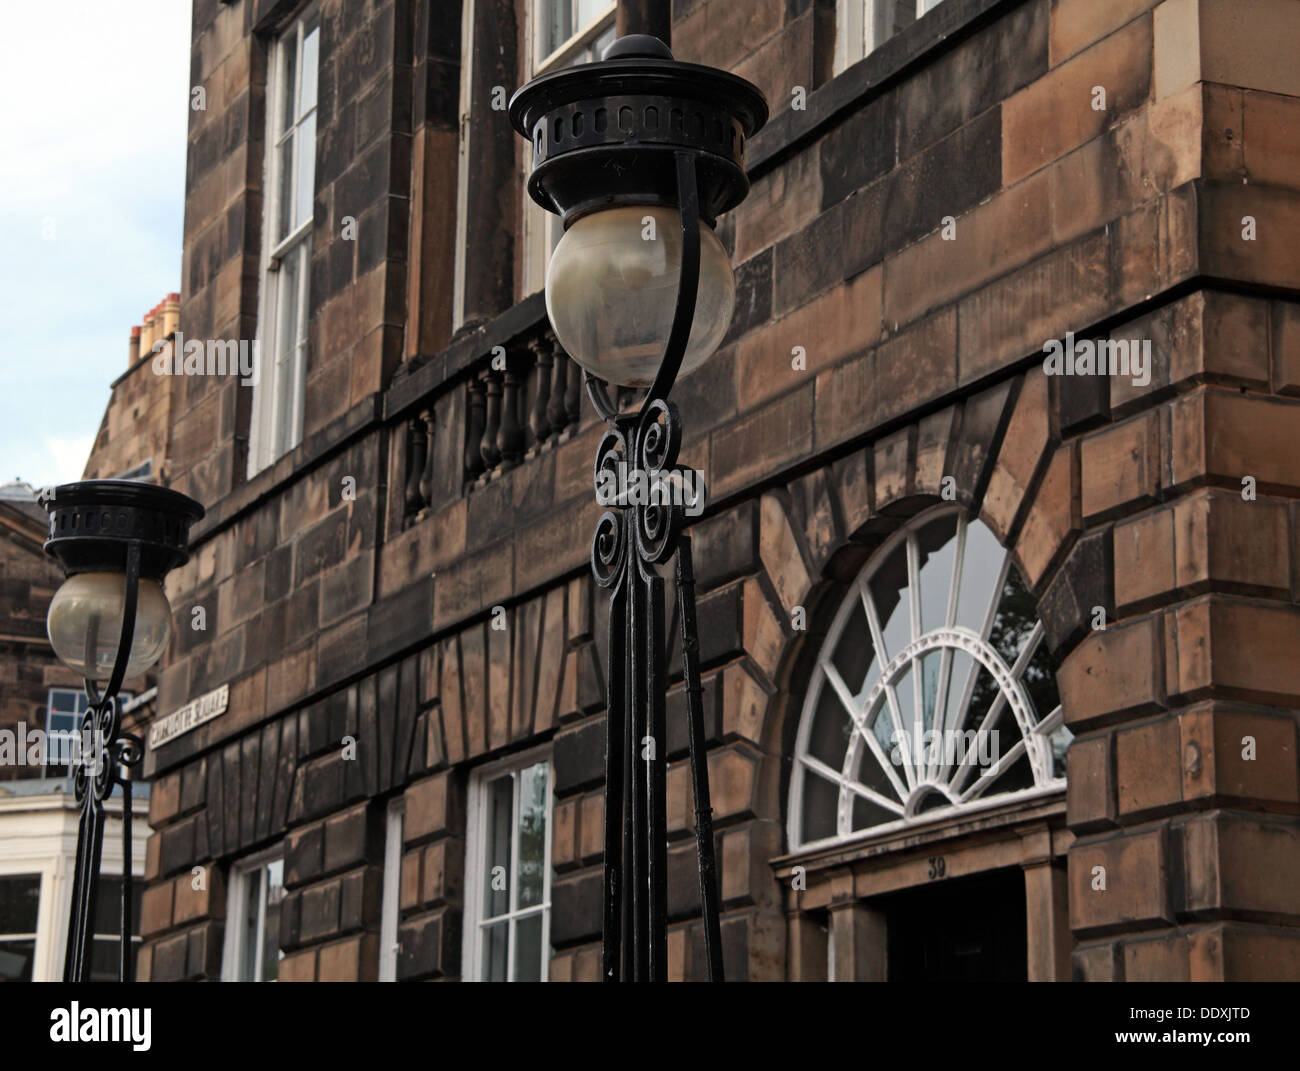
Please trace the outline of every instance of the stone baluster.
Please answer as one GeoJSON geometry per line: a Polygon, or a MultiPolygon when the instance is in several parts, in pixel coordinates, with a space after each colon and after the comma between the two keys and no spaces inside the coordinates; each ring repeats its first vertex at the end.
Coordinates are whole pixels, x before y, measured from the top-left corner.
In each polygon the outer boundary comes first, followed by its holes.
{"type": "Polygon", "coordinates": [[[508,359],[504,377],[500,424],[497,441],[503,472],[517,466],[523,455],[526,444],[526,435],[520,412],[520,399],[522,394],[523,378],[518,362],[508,359]]]}
{"type": "Polygon", "coordinates": [[[580,389],[582,384],[583,370],[569,357],[570,366],[565,399],[565,413],[568,424],[576,427],[580,416],[580,389]]]}
{"type": "Polygon", "coordinates": [[[552,389],[547,411],[548,422],[551,432],[557,436],[568,426],[569,422],[566,409],[567,401],[567,378],[576,373],[576,368],[571,368],[571,361],[549,334],[546,335],[553,360],[552,389]]]}
{"type": "Polygon", "coordinates": [[[435,455],[434,444],[434,415],[433,408],[429,408],[422,413],[420,418],[424,423],[426,440],[425,461],[420,477],[418,487],[422,502],[422,508],[427,508],[432,501],[433,495],[435,455]]]}
{"type": "Polygon", "coordinates": [[[416,515],[424,506],[426,500],[422,497],[421,482],[425,470],[428,451],[428,431],[423,415],[409,419],[407,431],[407,471],[405,485],[405,516],[408,521],[416,515]]]}
{"type": "Polygon", "coordinates": [[[548,409],[550,399],[552,378],[552,356],[550,348],[543,337],[539,336],[529,341],[529,349],[533,353],[537,372],[537,390],[529,421],[535,442],[539,445],[545,441],[551,432],[548,409]]]}
{"type": "Polygon", "coordinates": [[[482,374],[486,392],[486,416],[483,435],[480,444],[480,449],[486,472],[490,473],[501,459],[501,452],[497,444],[501,419],[502,385],[494,373],[489,372],[482,374]]]}
{"type": "Polygon", "coordinates": [[[464,463],[466,480],[473,481],[486,470],[481,448],[486,423],[484,386],[479,380],[471,379],[468,384],[467,393],[467,436],[464,463]]]}

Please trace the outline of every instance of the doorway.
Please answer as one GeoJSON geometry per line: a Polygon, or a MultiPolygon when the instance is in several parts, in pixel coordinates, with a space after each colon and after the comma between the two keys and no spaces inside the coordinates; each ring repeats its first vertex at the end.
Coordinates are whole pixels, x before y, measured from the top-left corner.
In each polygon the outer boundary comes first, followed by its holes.
{"type": "Polygon", "coordinates": [[[887,978],[892,981],[939,982],[1027,981],[1027,930],[1025,885],[1022,869],[1014,867],[892,893],[869,901],[872,908],[885,914],[887,938],[887,978]]]}

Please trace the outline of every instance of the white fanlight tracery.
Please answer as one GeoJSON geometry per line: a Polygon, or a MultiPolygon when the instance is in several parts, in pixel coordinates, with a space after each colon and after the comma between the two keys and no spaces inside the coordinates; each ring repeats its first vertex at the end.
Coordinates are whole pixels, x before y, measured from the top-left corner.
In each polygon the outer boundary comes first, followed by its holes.
{"type": "Polygon", "coordinates": [[[823,643],[808,688],[796,740],[789,813],[790,845],[796,849],[951,816],[963,811],[1061,789],[1064,783],[1064,753],[1071,735],[1065,729],[1042,623],[1004,548],[985,525],[953,506],[941,506],[917,516],[882,547],[853,582],[823,643]]]}

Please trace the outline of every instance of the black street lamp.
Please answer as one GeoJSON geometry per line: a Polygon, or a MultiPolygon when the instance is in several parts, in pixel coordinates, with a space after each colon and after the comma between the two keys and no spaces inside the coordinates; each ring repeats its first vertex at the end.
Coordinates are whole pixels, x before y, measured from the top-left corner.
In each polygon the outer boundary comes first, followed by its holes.
{"type": "Polygon", "coordinates": [[[598,500],[612,507],[599,520],[591,552],[596,583],[610,590],[605,808],[603,978],[613,980],[667,980],[664,587],[657,568],[676,553],[676,591],[680,613],[701,900],[710,980],[723,980],[718,894],[704,736],[691,546],[681,531],[686,506],[683,489],[703,494],[694,472],[676,463],[683,429],[669,394],[679,373],[688,374],[712,354],[728,330],[736,297],[730,259],[711,228],[718,215],[740,203],[748,192],[743,145],[767,120],[767,101],[752,83],[714,68],[677,62],[662,40],[630,34],[609,45],[600,61],[542,75],[519,89],[508,106],[513,127],[533,145],[529,193],[543,208],[561,215],[566,229],[547,266],[547,312],[559,343],[585,371],[586,391],[609,427],[596,452],[595,473],[598,500]],[[619,412],[604,384],[648,388],[637,412],[619,412]]]}
{"type": "Polygon", "coordinates": [[[122,733],[118,694],[121,684],[154,664],[166,648],[171,628],[171,608],[160,584],[168,571],[188,560],[188,527],[203,516],[203,508],[191,498],[170,489],[124,480],[100,480],[61,485],[40,498],[50,518],[50,534],[44,549],[59,562],[67,578],[52,599],[47,617],[49,639],[60,660],[83,676],[89,704],[81,724],[80,746],[73,773],[76,798],[81,809],[63,980],[88,981],[104,824],[104,804],[117,783],[123,784],[123,864],[119,981],[131,980],[131,769],[142,759],[142,743],[135,735],[122,733]]]}

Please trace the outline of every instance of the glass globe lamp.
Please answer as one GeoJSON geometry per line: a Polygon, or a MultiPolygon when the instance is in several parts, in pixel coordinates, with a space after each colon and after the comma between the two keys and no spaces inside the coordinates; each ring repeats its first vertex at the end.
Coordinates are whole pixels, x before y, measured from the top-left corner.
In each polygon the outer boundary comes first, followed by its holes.
{"type": "MultiPolygon", "coordinates": [[[[654,382],[673,320],[682,260],[681,212],[670,206],[631,205],[608,208],[578,218],[568,227],[553,253],[548,267],[545,291],[548,316],[562,347],[579,365],[607,383],[642,388],[654,382]]],[[[735,282],[729,256],[711,227],[700,224],[700,271],[694,318],[679,375],[689,375],[717,349],[731,322],[735,301],[735,282]]]]}
{"type": "MultiPolygon", "coordinates": [[[[87,679],[104,681],[110,677],[117,657],[126,599],[126,577],[124,573],[88,572],[70,576],[55,594],[47,613],[47,631],[55,652],[68,667],[87,679]]],[[[141,577],[131,647],[123,679],[136,676],[157,662],[165,649],[171,630],[171,607],[158,580],[141,577]]]]}
{"type": "Polygon", "coordinates": [[[109,691],[154,665],[163,654],[170,636],[172,610],[161,583],[168,572],[188,559],[188,528],[205,513],[198,502],[174,490],[127,480],[92,480],[48,489],[40,499],[50,518],[50,535],[44,549],[62,565],[66,579],[54,595],[47,613],[47,633],[59,660],[90,682],[110,682],[109,691]],[[125,665],[117,665],[131,578],[135,577],[135,613],[125,665]]]}

